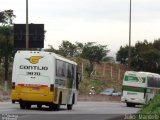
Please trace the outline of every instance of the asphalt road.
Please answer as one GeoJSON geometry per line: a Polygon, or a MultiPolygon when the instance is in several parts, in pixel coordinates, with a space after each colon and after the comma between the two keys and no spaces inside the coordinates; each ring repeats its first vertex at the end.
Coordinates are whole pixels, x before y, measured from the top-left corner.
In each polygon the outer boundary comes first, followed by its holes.
{"type": "Polygon", "coordinates": [[[13,104],[10,102],[1,102],[0,105],[0,115],[1,113],[0,119],[9,118],[11,118],[6,120],[17,120],[109,120],[109,119],[117,117],[126,115],[127,114],[133,114],[137,112],[140,108],[138,107],[133,108],[131,107],[126,107],[126,105],[125,103],[117,102],[79,102],[75,105],[74,105],[72,110],[67,110],[66,106],[61,106],[61,109],[58,111],[50,111],[47,106],[42,106],[43,108],[38,110],[36,106],[32,106],[32,108],[28,110],[23,110],[19,108],[19,104],[13,104]]]}

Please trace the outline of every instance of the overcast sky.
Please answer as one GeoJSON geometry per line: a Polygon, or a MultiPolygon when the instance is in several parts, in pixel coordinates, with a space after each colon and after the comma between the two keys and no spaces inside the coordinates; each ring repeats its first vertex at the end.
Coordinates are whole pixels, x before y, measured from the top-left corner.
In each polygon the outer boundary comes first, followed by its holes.
{"type": "MultiPolygon", "coordinates": [[[[54,48],[58,48],[58,47],[62,42],[62,40],[67,40],[71,42],[71,43],[80,42],[84,43],[89,42],[95,42],[102,45],[107,45],[111,52],[116,52],[119,50],[120,46],[124,46],[128,44],[129,38],[129,4],[130,0],[29,0],[29,23],[45,24],[45,30],[47,31],[46,36],[45,44],[45,48],[52,44],[54,48]]],[[[160,38],[160,0],[132,0],[132,27],[131,44],[134,45],[138,40],[142,41],[146,39],[151,42],[152,42],[156,39],[160,38]]],[[[9,9],[13,9],[16,16],[15,20],[14,18],[14,23],[26,23],[26,0],[1,0],[0,7],[1,11],[9,9]]]]}

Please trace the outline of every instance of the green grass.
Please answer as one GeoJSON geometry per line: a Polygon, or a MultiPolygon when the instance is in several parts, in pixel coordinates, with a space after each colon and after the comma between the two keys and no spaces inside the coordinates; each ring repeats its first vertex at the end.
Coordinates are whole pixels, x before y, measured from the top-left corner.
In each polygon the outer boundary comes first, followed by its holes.
{"type": "Polygon", "coordinates": [[[98,93],[106,87],[108,85],[106,83],[101,81],[89,79],[81,81],[81,83],[79,85],[79,93],[86,94],[88,94],[92,86],[95,88],[96,92],[97,93],[98,93]]]}
{"type": "Polygon", "coordinates": [[[155,120],[159,120],[160,114],[160,94],[157,94],[153,100],[144,105],[141,109],[137,114],[136,116],[136,120],[139,120],[152,118],[152,120],[157,119],[155,120]]]}
{"type": "Polygon", "coordinates": [[[100,93],[101,91],[107,88],[114,88],[119,91],[121,89],[121,85],[119,84],[114,80],[108,82],[106,81],[101,80],[97,80],[93,78],[85,78],[84,80],[80,82],[79,87],[79,93],[82,94],[88,94],[92,86],[96,89],[95,90],[96,94],[100,93]]]}
{"type": "Polygon", "coordinates": [[[157,94],[153,100],[144,105],[140,111],[139,110],[139,114],[159,114],[160,116],[160,94],[157,94]]]}

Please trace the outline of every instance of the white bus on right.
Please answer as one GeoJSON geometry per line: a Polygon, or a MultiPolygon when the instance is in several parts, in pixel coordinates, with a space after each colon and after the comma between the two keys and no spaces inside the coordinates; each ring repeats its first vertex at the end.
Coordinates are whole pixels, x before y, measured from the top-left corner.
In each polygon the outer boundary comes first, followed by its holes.
{"type": "Polygon", "coordinates": [[[126,103],[127,107],[135,107],[135,105],[145,104],[153,99],[155,95],[156,89],[160,88],[160,75],[155,73],[145,72],[144,72],[126,71],[124,75],[122,86],[122,94],[121,101],[126,103]]]}

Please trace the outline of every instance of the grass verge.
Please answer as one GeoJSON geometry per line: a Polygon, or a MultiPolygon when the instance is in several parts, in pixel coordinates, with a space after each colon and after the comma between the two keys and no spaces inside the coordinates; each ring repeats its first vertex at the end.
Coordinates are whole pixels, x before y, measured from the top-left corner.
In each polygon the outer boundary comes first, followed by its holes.
{"type": "Polygon", "coordinates": [[[121,89],[121,85],[120,84],[115,82],[114,80],[110,81],[106,82],[108,81],[98,80],[97,80],[93,78],[85,78],[84,80],[80,82],[79,87],[79,93],[82,94],[88,94],[92,86],[96,89],[95,90],[96,94],[100,93],[101,91],[107,88],[115,88],[116,90],[120,90],[121,89]]]}
{"type": "Polygon", "coordinates": [[[136,120],[159,120],[160,118],[160,94],[157,94],[153,100],[144,105],[141,109],[137,114],[136,116],[136,120]]]}
{"type": "Polygon", "coordinates": [[[157,94],[153,100],[144,105],[140,111],[139,110],[139,114],[159,114],[160,116],[160,94],[157,94]]]}

